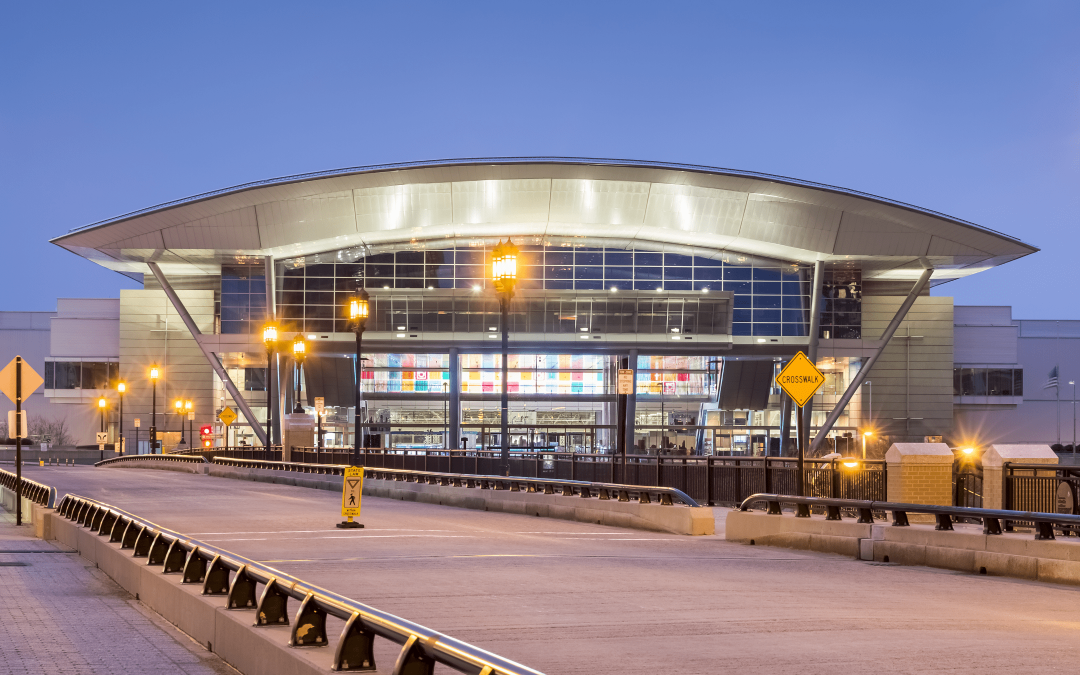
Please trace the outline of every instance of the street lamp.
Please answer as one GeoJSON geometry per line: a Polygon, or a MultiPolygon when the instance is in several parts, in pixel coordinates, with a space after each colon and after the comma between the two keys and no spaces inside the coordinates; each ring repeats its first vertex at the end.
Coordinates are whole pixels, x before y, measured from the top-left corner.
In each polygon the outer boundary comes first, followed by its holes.
{"type": "Polygon", "coordinates": [[[306,344],[301,336],[297,335],[294,340],[293,345],[293,356],[297,363],[296,380],[297,378],[296,401],[293,412],[303,414],[304,410],[300,402],[302,395],[302,369],[304,360],[306,353],[306,344]]]}
{"type": "Polygon", "coordinates": [[[867,438],[873,435],[873,432],[867,431],[862,434],[862,459],[866,460],[867,456],[866,447],[867,442],[867,438]]]}
{"type": "MultiPolygon", "coordinates": [[[[98,404],[100,415],[100,431],[105,433],[105,413],[107,405],[107,402],[104,396],[98,398],[98,404]]],[[[104,460],[104,444],[99,444],[100,459],[104,460]]]]}
{"type": "Polygon", "coordinates": [[[263,335],[263,339],[266,349],[268,362],[266,372],[267,410],[267,446],[273,446],[272,416],[273,410],[273,395],[272,378],[271,374],[274,350],[278,339],[278,333],[277,326],[271,323],[264,326],[263,335]]]}
{"type": "Polygon", "coordinates": [[[123,398],[126,391],[126,383],[122,381],[117,383],[117,388],[119,400],[119,419],[118,423],[119,437],[119,443],[120,455],[122,456],[125,450],[123,430],[123,398]]]}
{"type": "Polygon", "coordinates": [[[362,337],[370,311],[369,294],[361,286],[356,297],[351,299],[349,309],[355,335],[356,348],[354,406],[355,406],[354,421],[354,445],[352,466],[358,466],[360,462],[360,455],[362,431],[361,419],[362,381],[362,359],[361,355],[362,337]]]}
{"type": "Polygon", "coordinates": [[[160,375],[160,370],[156,365],[152,365],[149,373],[152,384],[152,417],[150,431],[150,454],[154,454],[157,444],[156,413],[156,387],[157,381],[160,375]]]}
{"type": "Polygon", "coordinates": [[[509,332],[508,305],[513,296],[517,280],[517,261],[519,250],[509,239],[504,243],[500,241],[492,250],[492,280],[500,302],[502,331],[502,371],[501,394],[501,415],[502,467],[504,474],[508,476],[510,472],[509,457],[508,364],[508,350],[509,332]]]}
{"type": "Polygon", "coordinates": [[[182,399],[177,399],[174,404],[175,410],[180,422],[180,428],[181,434],[180,445],[185,445],[185,428],[183,416],[182,414],[184,405],[182,399]]]}

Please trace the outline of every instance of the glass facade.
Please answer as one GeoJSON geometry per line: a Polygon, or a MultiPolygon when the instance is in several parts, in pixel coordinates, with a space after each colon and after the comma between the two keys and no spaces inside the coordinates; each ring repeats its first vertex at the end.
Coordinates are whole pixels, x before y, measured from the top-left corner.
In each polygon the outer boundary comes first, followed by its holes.
{"type": "Polygon", "coordinates": [[[78,389],[109,389],[118,377],[118,364],[114,362],[86,361],[45,361],[43,389],[73,390],[78,389]]]}
{"type": "MultiPolygon", "coordinates": [[[[598,355],[536,354],[522,354],[508,356],[508,392],[512,394],[531,395],[600,395],[605,393],[605,372],[609,358],[598,355]]],[[[501,374],[502,357],[498,354],[467,354],[461,356],[462,372],[462,393],[501,393],[501,374]]]]}
{"type": "Polygon", "coordinates": [[[221,277],[220,310],[220,334],[241,334],[261,332],[266,316],[266,286],[265,267],[261,265],[223,265],[221,277]]]}
{"type": "Polygon", "coordinates": [[[1023,396],[1023,369],[1019,368],[954,368],[953,379],[954,396],[1023,396]]]}
{"type": "MultiPolygon", "coordinates": [[[[644,291],[728,291],[734,295],[733,336],[804,336],[808,327],[809,275],[806,267],[781,262],[733,258],[722,260],[679,254],[623,249],[525,245],[519,261],[519,288],[523,290],[593,292],[629,290],[644,291]]],[[[484,289],[488,286],[487,251],[485,247],[457,247],[438,250],[379,253],[351,263],[333,262],[304,265],[301,259],[281,264],[278,297],[281,317],[306,332],[345,332],[347,302],[361,282],[369,289],[484,289]]],[[[447,330],[458,307],[423,311],[437,330],[447,330]]],[[[223,273],[222,326],[226,322],[223,273]]],[[[410,320],[394,323],[407,327],[418,323],[410,320]]],[[[618,309],[605,309],[604,314],[619,315],[618,309]]],[[[249,315],[256,302],[252,294],[249,315]]]]}
{"type": "Polygon", "coordinates": [[[820,337],[826,339],[861,339],[861,305],[862,295],[861,272],[857,270],[826,270],[823,280],[820,337]]]}
{"type": "Polygon", "coordinates": [[[445,354],[382,353],[364,355],[369,359],[365,364],[361,380],[363,392],[371,394],[386,393],[398,394],[402,393],[433,394],[441,394],[449,385],[449,356],[445,354]]]}
{"type": "Polygon", "coordinates": [[[710,358],[702,356],[639,356],[636,389],[638,395],[654,395],[703,397],[708,395],[707,363],[710,358]]]}

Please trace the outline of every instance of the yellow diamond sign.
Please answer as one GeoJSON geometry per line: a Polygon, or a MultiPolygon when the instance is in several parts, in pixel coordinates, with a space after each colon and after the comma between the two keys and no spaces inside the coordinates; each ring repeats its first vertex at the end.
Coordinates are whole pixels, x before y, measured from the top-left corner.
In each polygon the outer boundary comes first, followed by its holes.
{"type": "Polygon", "coordinates": [[[218,417],[226,426],[230,426],[237,418],[237,414],[229,407],[227,407],[219,413],[218,417]]]}
{"type": "Polygon", "coordinates": [[[776,383],[786,393],[801,407],[807,403],[820,388],[825,381],[825,377],[801,350],[787,364],[776,377],[776,383]]]}

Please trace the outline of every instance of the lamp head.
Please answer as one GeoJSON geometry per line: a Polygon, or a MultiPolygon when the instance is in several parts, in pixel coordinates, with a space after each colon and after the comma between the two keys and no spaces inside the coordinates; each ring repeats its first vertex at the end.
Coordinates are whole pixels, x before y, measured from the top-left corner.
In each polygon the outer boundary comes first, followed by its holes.
{"type": "Polygon", "coordinates": [[[185,409],[189,411],[193,410],[193,403],[191,400],[187,400],[184,404],[185,409]]]}
{"type": "Polygon", "coordinates": [[[300,335],[297,335],[293,342],[293,352],[294,356],[301,358],[305,355],[306,351],[306,343],[300,335]]]}
{"type": "Polygon", "coordinates": [[[370,306],[369,299],[369,295],[366,290],[361,288],[355,297],[350,300],[349,310],[350,320],[358,322],[362,325],[365,320],[369,317],[370,306]]]}
{"type": "Polygon", "coordinates": [[[122,381],[117,383],[117,389],[118,393],[123,394],[126,392],[126,384],[122,381]]]}
{"type": "Polygon", "coordinates": [[[160,377],[160,372],[158,366],[154,365],[150,367],[150,379],[155,381],[160,377]]]}
{"type": "Polygon", "coordinates": [[[970,455],[974,453],[974,448],[970,447],[966,447],[961,450],[965,455],[970,455]]]}
{"type": "Polygon", "coordinates": [[[504,293],[512,295],[517,281],[517,262],[519,254],[519,248],[508,239],[505,243],[501,242],[495,246],[492,252],[492,278],[497,292],[504,293]]]}
{"type": "Polygon", "coordinates": [[[174,404],[174,406],[178,411],[182,409],[183,407],[183,401],[179,399],[177,399],[174,404]]]}
{"type": "Polygon", "coordinates": [[[107,402],[106,400],[103,396],[98,399],[98,407],[102,409],[106,408],[107,402]]]}
{"type": "Polygon", "coordinates": [[[271,323],[264,326],[263,335],[263,342],[269,347],[276,343],[278,338],[278,333],[277,326],[271,323]]]}
{"type": "Polygon", "coordinates": [[[868,437],[873,435],[873,432],[871,431],[867,431],[863,433],[864,438],[865,437],[868,437]]]}

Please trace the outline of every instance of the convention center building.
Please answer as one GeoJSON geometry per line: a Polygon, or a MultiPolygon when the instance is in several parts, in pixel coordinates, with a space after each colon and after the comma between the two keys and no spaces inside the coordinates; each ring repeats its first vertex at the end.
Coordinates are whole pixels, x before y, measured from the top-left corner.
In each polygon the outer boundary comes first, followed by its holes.
{"type": "MultiPolygon", "coordinates": [[[[44,396],[53,404],[79,404],[109,396],[108,428],[133,442],[139,420],[143,453],[153,406],[166,450],[180,442],[180,429],[215,424],[226,406],[239,413],[229,443],[265,444],[268,406],[276,428],[293,413],[321,409],[327,445],[352,446],[357,376],[362,390],[359,413],[370,443],[398,448],[499,447],[502,387],[509,395],[510,446],[611,453],[623,438],[631,452],[741,455],[790,454],[797,412],[773,378],[799,350],[810,356],[827,379],[805,411],[816,453],[844,449],[870,431],[878,444],[950,435],[957,425],[962,369],[954,360],[955,321],[953,299],[930,291],[943,283],[998,266],[1038,250],[1016,238],[940,213],[853,190],[753,172],[653,162],[567,158],[499,158],[422,162],[343,169],[255,182],[173,201],[72,230],[52,243],[143,284],[113,300],[61,300],[50,322],[44,396]],[[500,301],[492,279],[492,251],[508,241],[519,249],[515,292],[507,304],[509,332],[505,383],[500,301]],[[364,292],[370,307],[359,356],[349,304],[364,292]],[[632,370],[633,390],[625,397],[626,426],[618,430],[617,370],[632,370]],[[124,419],[117,414],[116,381],[125,382],[124,419]],[[263,341],[268,324],[278,329],[275,343],[263,341]]],[[[981,396],[1015,397],[1023,386],[1020,365],[960,364],[983,369],[981,396]]],[[[995,402],[968,402],[983,411],[995,402]]]]}

